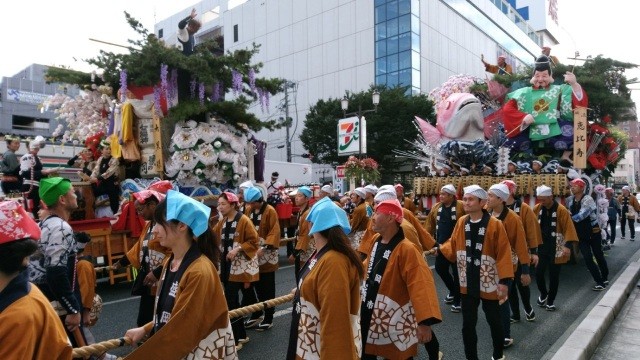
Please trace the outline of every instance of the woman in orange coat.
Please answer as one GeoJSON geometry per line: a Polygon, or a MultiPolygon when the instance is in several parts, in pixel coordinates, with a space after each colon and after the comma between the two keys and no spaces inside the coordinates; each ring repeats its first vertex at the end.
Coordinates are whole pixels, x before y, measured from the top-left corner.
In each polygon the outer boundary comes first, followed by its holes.
{"type": "Polygon", "coordinates": [[[316,202],[306,219],[312,224],[309,232],[315,240],[316,250],[309,261],[302,267],[294,301],[287,360],[302,359],[360,359],[360,332],[359,319],[360,295],[360,282],[364,275],[364,271],[358,255],[351,247],[347,235],[350,229],[346,213],[332,202],[330,198],[326,197],[316,202]]]}
{"type": "Polygon", "coordinates": [[[153,218],[156,207],[166,196],[162,193],[152,190],[144,190],[133,194],[135,200],[134,204],[136,211],[146,222],[139,239],[129,251],[112,267],[116,270],[127,265],[131,265],[138,270],[138,276],[135,280],[131,295],[140,296],[140,300],[137,321],[137,326],[142,326],[153,319],[153,313],[156,291],[156,284],[162,271],[162,264],[166,256],[171,255],[171,250],[162,246],[159,242],[153,235],[152,230],[155,224],[153,218]]]}
{"type": "MultiPolygon", "coordinates": [[[[224,218],[218,222],[213,230],[217,237],[221,239],[222,253],[220,265],[220,277],[224,287],[224,291],[230,311],[240,307],[239,294],[243,288],[248,289],[252,283],[259,280],[259,268],[257,254],[259,245],[258,234],[249,218],[238,211],[239,198],[234,194],[229,192],[223,192],[218,199],[218,210],[224,218]]],[[[232,324],[234,336],[238,350],[249,341],[242,316],[232,320],[232,324]]]]}
{"type": "Polygon", "coordinates": [[[218,241],[210,230],[208,224],[210,209],[205,205],[176,191],[170,190],[165,200],[158,205],[154,214],[155,225],[153,232],[162,245],[172,249],[172,255],[165,260],[157,294],[153,321],[144,326],[128,330],[125,336],[130,338],[135,345],[147,335],[149,339],[125,358],[130,360],[163,359],[237,359],[228,311],[222,286],[215,267],[219,260],[220,254],[218,241]]]}

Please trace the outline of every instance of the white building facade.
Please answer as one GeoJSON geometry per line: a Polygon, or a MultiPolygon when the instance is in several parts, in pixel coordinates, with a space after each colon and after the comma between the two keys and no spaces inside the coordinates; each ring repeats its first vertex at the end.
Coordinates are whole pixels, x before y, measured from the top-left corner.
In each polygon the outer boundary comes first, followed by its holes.
{"type": "MultiPolygon", "coordinates": [[[[203,26],[196,35],[196,42],[206,38],[223,36],[225,51],[250,48],[254,42],[262,47],[253,61],[265,64],[259,76],[284,78],[294,84],[287,89],[288,101],[284,102],[284,95],[271,99],[269,112],[262,113],[258,104],[253,110],[260,118],[283,119],[287,111],[293,122],[289,132],[294,161],[307,161],[296,157],[305,151],[299,138],[308,109],[321,99],[341,99],[347,91],[358,92],[369,89],[372,85],[409,86],[408,92],[427,93],[454,75],[462,73],[484,78],[486,73],[480,59],[482,53],[488,62],[495,63],[498,55],[505,54],[515,70],[520,64],[531,64],[543,44],[554,45],[555,38],[545,26],[550,22],[548,12],[550,0],[313,0],[204,0],[194,5],[203,26]],[[530,14],[536,14],[536,29],[527,24],[530,14]]],[[[256,136],[268,142],[267,159],[286,161],[286,143],[285,128],[272,132],[263,131],[256,136]]],[[[170,43],[175,41],[178,22],[190,13],[191,7],[156,24],[154,33],[170,43]]],[[[370,108],[373,104],[362,104],[362,108],[370,108]]],[[[384,98],[379,105],[384,107],[384,98]]]]}
{"type": "Polygon", "coordinates": [[[633,192],[637,192],[638,188],[640,175],[640,170],[636,165],[640,160],[640,150],[636,149],[628,149],[625,153],[624,158],[618,163],[614,172],[612,175],[613,181],[610,185],[618,190],[625,185],[629,185],[633,192]]]}

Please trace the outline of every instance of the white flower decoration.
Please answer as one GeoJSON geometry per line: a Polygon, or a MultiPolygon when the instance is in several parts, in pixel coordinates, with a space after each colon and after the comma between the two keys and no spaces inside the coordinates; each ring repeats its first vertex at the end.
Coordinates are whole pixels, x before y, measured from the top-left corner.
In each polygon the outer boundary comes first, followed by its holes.
{"type": "Polygon", "coordinates": [[[180,149],[187,149],[192,148],[195,146],[199,139],[197,135],[197,131],[194,131],[194,129],[187,127],[180,127],[177,125],[174,133],[171,139],[172,147],[176,146],[180,149]]]}
{"type": "Polygon", "coordinates": [[[198,149],[197,155],[199,161],[205,165],[212,165],[217,163],[218,159],[218,153],[216,152],[211,144],[202,144],[198,149]]]}
{"type": "Polygon", "coordinates": [[[174,153],[171,158],[173,164],[176,164],[180,170],[193,170],[199,161],[195,151],[191,150],[179,150],[174,153]]]}

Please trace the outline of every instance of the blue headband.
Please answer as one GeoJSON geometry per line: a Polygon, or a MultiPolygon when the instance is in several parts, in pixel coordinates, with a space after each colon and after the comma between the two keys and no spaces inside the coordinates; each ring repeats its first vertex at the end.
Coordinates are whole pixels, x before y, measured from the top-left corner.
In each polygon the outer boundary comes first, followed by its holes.
{"type": "Polygon", "coordinates": [[[262,197],[262,193],[259,188],[255,187],[245,188],[243,195],[246,202],[253,202],[258,201],[263,198],[262,197]]]}
{"type": "Polygon", "coordinates": [[[309,232],[310,235],[336,226],[340,226],[346,234],[349,234],[351,230],[348,218],[346,212],[335,204],[329,197],[325,197],[314,204],[309,213],[306,219],[313,224],[309,232]]]}
{"type": "Polygon", "coordinates": [[[195,236],[200,236],[209,228],[209,218],[211,210],[209,207],[177,191],[169,190],[166,197],[167,205],[167,209],[166,220],[177,220],[187,225],[193,232],[195,236]]]}
{"type": "Polygon", "coordinates": [[[311,198],[312,193],[311,189],[307,186],[302,186],[298,188],[298,192],[302,193],[305,197],[310,198],[311,198]]]}

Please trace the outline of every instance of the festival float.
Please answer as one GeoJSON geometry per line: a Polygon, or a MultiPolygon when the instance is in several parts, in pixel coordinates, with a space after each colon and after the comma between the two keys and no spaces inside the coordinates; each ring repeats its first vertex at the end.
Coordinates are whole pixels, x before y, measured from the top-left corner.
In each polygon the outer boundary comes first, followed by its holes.
{"type": "Polygon", "coordinates": [[[516,75],[497,75],[490,79],[482,79],[467,75],[454,75],[429,94],[437,111],[435,124],[416,116],[414,121],[419,133],[413,143],[413,151],[396,153],[416,160],[421,176],[414,177],[414,193],[426,210],[437,202],[440,189],[446,184],[454,184],[462,195],[462,188],[475,183],[486,189],[505,178],[517,183],[517,195],[533,205],[536,186],[544,184],[551,187],[555,196],[562,199],[569,195],[568,181],[580,177],[587,183],[590,194],[611,175],[626,149],[627,136],[611,125],[619,122],[636,118],[629,110],[635,105],[630,100],[625,78],[621,74],[625,69],[636,66],[603,58],[599,56],[580,67],[557,65],[552,71],[551,84],[536,89],[533,74],[551,68],[544,57],[538,58],[534,68],[526,68],[516,75]],[[576,99],[575,91],[562,75],[570,71],[578,76],[568,80],[580,85],[583,92],[581,99],[576,99]],[[527,124],[521,119],[528,113],[533,115],[533,124],[527,124]]]}
{"type": "MultiPolygon", "coordinates": [[[[110,144],[113,156],[120,159],[122,196],[125,200],[114,218],[93,219],[93,211],[87,204],[93,202],[90,184],[82,179],[73,179],[74,186],[81,189],[80,209],[72,216],[72,225],[76,231],[87,231],[94,237],[89,252],[95,257],[106,256],[105,264],[110,265],[138,238],[143,224],[129,198],[131,193],[145,189],[160,180],[170,180],[174,189],[202,201],[215,200],[222,191],[233,189],[248,178],[263,181],[265,143],[255,138],[254,131],[275,128],[276,121],[262,121],[247,110],[252,106],[268,113],[270,97],[281,90],[282,80],[257,77],[263,64],[252,64],[251,59],[258,51],[258,47],[222,54],[217,43],[212,40],[199,44],[194,53],[187,56],[174,47],[168,46],[142,28],[136,20],[125,14],[129,23],[144,39],[132,42],[129,54],[118,54],[102,51],[99,56],[86,62],[96,67],[96,72],[84,73],[67,69],[49,68],[46,81],[78,85],[83,91],[73,99],[62,92],[53,96],[42,105],[48,110],[55,111],[66,126],[59,125],[53,135],[54,142],[80,144],[92,149],[102,140],[110,144]]],[[[111,284],[118,276],[110,273],[111,284]]]]}

